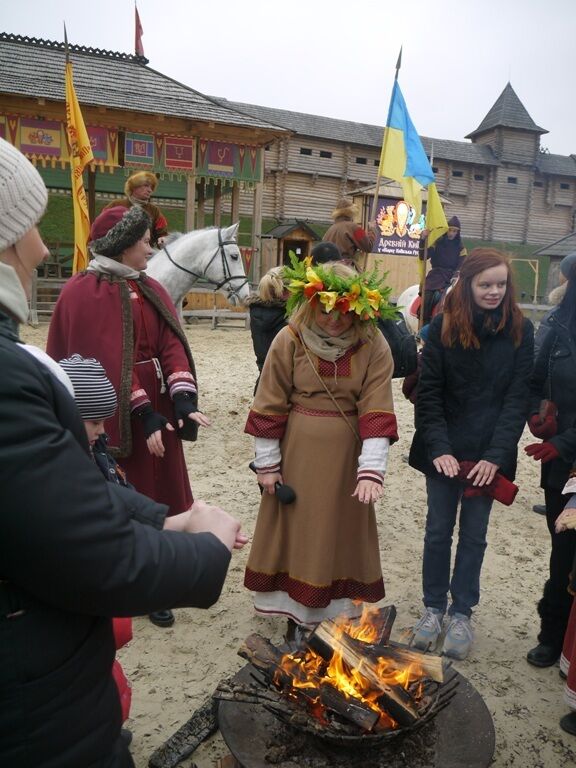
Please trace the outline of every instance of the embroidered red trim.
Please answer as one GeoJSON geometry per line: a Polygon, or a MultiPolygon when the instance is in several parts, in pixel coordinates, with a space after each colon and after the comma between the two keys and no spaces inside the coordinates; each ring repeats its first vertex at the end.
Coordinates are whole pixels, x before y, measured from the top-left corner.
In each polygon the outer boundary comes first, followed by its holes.
{"type": "Polygon", "coordinates": [[[362,440],[369,438],[389,437],[391,443],[398,441],[397,423],[395,415],[393,413],[381,411],[372,411],[360,416],[358,421],[359,433],[362,440]]]}
{"type": "Polygon", "coordinates": [[[332,600],[345,598],[361,600],[367,602],[377,602],[385,596],[384,584],[382,578],[370,584],[362,583],[352,579],[345,579],[333,581],[330,585],[323,587],[316,586],[291,578],[288,573],[265,574],[253,571],[247,568],[245,573],[244,584],[250,591],[263,592],[282,591],[301,604],[313,608],[325,608],[332,600]]]}
{"type": "Polygon", "coordinates": [[[246,433],[258,437],[270,439],[282,439],[285,431],[288,415],[266,415],[250,410],[244,431],[246,433]]]}

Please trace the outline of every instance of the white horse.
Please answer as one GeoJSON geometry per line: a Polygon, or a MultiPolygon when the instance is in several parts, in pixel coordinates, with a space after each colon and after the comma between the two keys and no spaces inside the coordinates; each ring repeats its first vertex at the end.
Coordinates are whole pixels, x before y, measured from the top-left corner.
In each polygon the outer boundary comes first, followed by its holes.
{"type": "Polygon", "coordinates": [[[413,334],[417,334],[418,330],[418,317],[415,313],[416,308],[415,301],[417,299],[419,291],[419,285],[417,284],[408,287],[397,297],[397,307],[402,314],[408,328],[413,334]]]}
{"type": "Polygon", "coordinates": [[[226,228],[218,228],[212,227],[193,231],[186,234],[172,234],[166,240],[162,248],[155,252],[148,262],[146,273],[164,286],[171,297],[176,307],[180,308],[182,300],[196,282],[201,280],[212,286],[214,291],[221,290],[226,294],[228,301],[236,305],[248,298],[250,291],[248,279],[245,274],[243,260],[237,244],[238,222],[226,228]]]}
{"type": "MultiPolygon", "coordinates": [[[[421,298],[419,295],[420,286],[418,284],[407,287],[397,298],[397,307],[402,314],[409,329],[413,334],[417,334],[419,330],[419,320],[418,313],[421,308],[421,298]]],[[[452,289],[456,283],[458,277],[453,277],[448,287],[442,291],[440,299],[434,306],[432,316],[442,311],[444,300],[446,296],[452,289]]]]}

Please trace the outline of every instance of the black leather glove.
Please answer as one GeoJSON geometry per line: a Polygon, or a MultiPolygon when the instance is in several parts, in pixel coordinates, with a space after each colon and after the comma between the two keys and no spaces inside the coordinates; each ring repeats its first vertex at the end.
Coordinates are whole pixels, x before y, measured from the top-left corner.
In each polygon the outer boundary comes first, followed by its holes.
{"type": "Polygon", "coordinates": [[[190,441],[196,441],[198,433],[198,423],[188,418],[189,414],[194,413],[198,411],[197,402],[197,395],[189,392],[176,392],[173,397],[173,404],[176,422],[175,426],[180,439],[190,441]],[[178,425],[178,420],[182,420],[183,426],[178,425]]]}
{"type": "Polygon", "coordinates": [[[141,419],[146,438],[150,437],[155,432],[163,429],[169,422],[169,420],[161,414],[154,411],[151,404],[147,403],[134,411],[134,415],[141,419]]]}

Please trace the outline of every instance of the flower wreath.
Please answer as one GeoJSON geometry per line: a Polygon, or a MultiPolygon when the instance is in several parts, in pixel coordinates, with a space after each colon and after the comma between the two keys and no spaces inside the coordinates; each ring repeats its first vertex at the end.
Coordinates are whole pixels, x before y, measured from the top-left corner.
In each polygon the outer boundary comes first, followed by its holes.
{"type": "Polygon", "coordinates": [[[287,302],[287,314],[291,314],[297,307],[306,302],[314,306],[319,301],[325,312],[337,311],[343,313],[353,312],[363,320],[375,322],[377,318],[395,318],[398,310],[388,301],[392,289],[384,284],[386,275],[379,276],[376,270],[356,274],[349,277],[342,277],[320,265],[312,266],[312,257],[306,257],[303,261],[299,261],[296,255],[290,252],[291,267],[285,266],[283,273],[290,295],[287,302]]]}

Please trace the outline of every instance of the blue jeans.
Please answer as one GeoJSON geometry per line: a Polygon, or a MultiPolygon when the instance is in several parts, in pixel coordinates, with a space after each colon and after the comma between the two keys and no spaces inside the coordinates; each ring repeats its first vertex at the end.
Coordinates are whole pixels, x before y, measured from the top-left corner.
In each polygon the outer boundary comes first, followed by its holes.
{"type": "Polygon", "coordinates": [[[470,617],[474,606],[478,604],[480,591],[480,573],[487,543],[486,536],[493,499],[489,496],[483,496],[467,498],[463,497],[464,486],[459,483],[449,483],[433,477],[426,477],[428,506],[423,559],[423,605],[445,612],[447,607],[447,595],[450,590],[452,601],[449,613],[460,613],[470,617]],[[450,578],[451,548],[459,501],[460,503],[459,533],[453,572],[450,578]]]}

